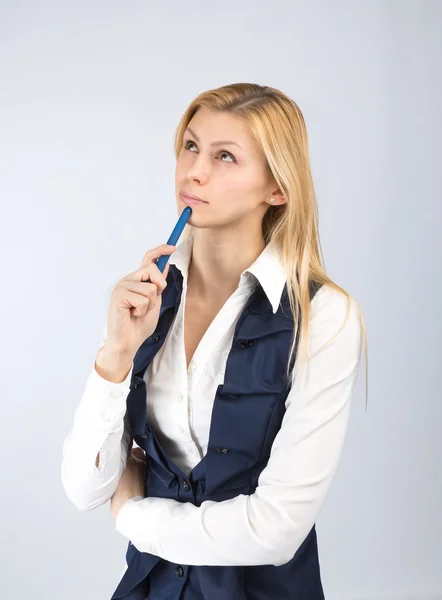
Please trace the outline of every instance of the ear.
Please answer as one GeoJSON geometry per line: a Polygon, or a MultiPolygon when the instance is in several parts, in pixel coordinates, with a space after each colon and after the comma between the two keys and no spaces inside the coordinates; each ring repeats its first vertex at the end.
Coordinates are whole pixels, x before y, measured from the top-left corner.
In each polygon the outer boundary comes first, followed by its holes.
{"type": "Polygon", "coordinates": [[[273,200],[275,201],[271,203],[271,206],[284,205],[287,201],[286,199],[279,188],[278,189],[273,192],[272,191],[271,198],[275,199],[273,200]]]}

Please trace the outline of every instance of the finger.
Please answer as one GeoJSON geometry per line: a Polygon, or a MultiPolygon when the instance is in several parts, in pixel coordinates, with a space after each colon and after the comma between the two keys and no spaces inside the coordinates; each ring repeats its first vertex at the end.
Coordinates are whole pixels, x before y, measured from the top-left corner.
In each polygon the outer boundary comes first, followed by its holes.
{"type": "Polygon", "coordinates": [[[133,316],[144,316],[150,305],[152,300],[144,295],[124,290],[124,293],[120,293],[118,300],[120,308],[129,309],[134,309],[132,312],[133,316]]]}
{"type": "Polygon", "coordinates": [[[159,287],[160,285],[163,289],[167,286],[166,276],[159,270],[158,266],[154,263],[150,263],[147,267],[142,267],[138,270],[140,274],[141,281],[146,282],[150,281],[155,284],[159,287]]]}
{"type": "Polygon", "coordinates": [[[164,255],[169,255],[173,253],[176,248],[177,247],[173,245],[163,244],[155,248],[146,252],[141,263],[141,267],[154,262],[159,258],[164,255]]]}
{"type": "Polygon", "coordinates": [[[132,455],[133,455],[143,460],[145,459],[145,453],[143,449],[139,447],[134,447],[132,450],[132,455]]]}
{"type": "Polygon", "coordinates": [[[125,291],[136,293],[151,299],[154,300],[159,291],[160,293],[166,288],[167,282],[161,277],[159,281],[151,283],[151,282],[128,280],[122,283],[120,289],[120,293],[124,295],[125,291]]]}
{"type": "Polygon", "coordinates": [[[118,284],[116,289],[121,286],[127,287],[127,282],[143,282],[145,286],[151,284],[155,284],[156,288],[152,290],[156,295],[159,291],[163,291],[167,284],[166,277],[159,269],[155,263],[150,263],[141,267],[136,271],[123,278],[118,284]]]}
{"type": "Polygon", "coordinates": [[[116,291],[118,305],[122,308],[133,308],[132,315],[135,316],[144,316],[148,310],[154,309],[163,290],[164,286],[157,287],[156,285],[144,282],[135,282],[127,282],[116,291]]]}

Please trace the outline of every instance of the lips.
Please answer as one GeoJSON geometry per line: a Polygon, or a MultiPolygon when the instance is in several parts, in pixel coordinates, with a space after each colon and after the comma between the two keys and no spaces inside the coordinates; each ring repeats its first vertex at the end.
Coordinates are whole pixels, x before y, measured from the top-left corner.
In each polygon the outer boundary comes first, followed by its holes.
{"type": "Polygon", "coordinates": [[[181,193],[182,195],[187,197],[193,200],[197,200],[201,202],[205,202],[204,200],[195,195],[188,192],[182,191],[181,193]]]}

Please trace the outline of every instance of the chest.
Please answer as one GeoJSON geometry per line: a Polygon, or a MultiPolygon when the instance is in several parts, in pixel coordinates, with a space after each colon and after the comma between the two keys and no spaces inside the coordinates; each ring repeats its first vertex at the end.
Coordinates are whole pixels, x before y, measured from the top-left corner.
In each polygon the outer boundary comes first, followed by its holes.
{"type": "Polygon", "coordinates": [[[200,342],[223,305],[224,301],[217,303],[204,303],[191,297],[187,297],[184,312],[184,341],[186,361],[187,370],[194,354],[200,342]]]}

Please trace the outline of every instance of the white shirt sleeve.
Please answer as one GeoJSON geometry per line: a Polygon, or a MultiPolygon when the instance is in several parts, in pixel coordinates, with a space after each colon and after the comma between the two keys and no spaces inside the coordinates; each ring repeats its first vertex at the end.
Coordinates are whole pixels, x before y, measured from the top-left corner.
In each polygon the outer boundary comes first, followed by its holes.
{"type": "MultiPolygon", "coordinates": [[[[127,455],[132,445],[130,429],[126,413],[126,399],[129,393],[133,365],[125,380],[120,383],[111,382],[101,377],[97,372],[94,366],[86,382],[85,391],[75,412],[73,425],[64,441],[62,455],[61,478],[67,496],[79,510],[91,510],[107,502],[115,492],[127,462],[127,455]],[[96,467],[96,457],[99,452],[99,463],[96,467]]],[[[106,338],[106,324],[102,336],[102,347],[106,338]]]]}
{"type": "Polygon", "coordinates": [[[350,315],[346,325],[332,343],[324,346],[339,330],[344,322],[347,309],[347,298],[324,285],[313,298],[309,337],[309,365],[298,370],[298,374],[286,400],[286,407],[281,427],[274,440],[268,464],[260,474],[256,491],[251,495],[240,495],[222,502],[206,501],[199,507],[169,499],[138,496],[127,501],[120,510],[116,522],[116,530],[130,540],[139,551],[151,553],[172,562],[193,565],[249,565],[272,564],[278,566],[290,560],[304,540],[317,518],[331,484],[342,450],[348,422],[351,395],[359,367],[362,344],[362,327],[352,300],[350,307],[350,315]]]}

